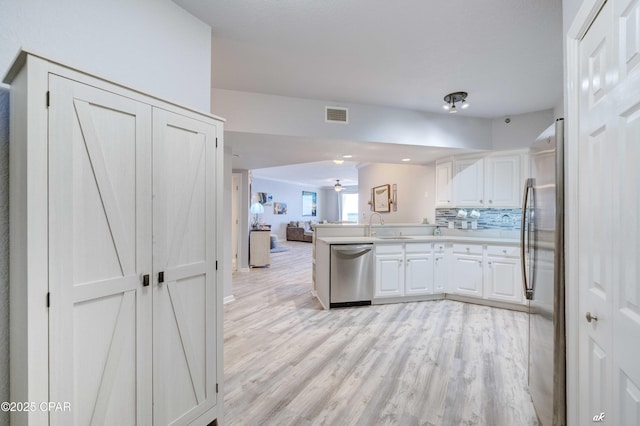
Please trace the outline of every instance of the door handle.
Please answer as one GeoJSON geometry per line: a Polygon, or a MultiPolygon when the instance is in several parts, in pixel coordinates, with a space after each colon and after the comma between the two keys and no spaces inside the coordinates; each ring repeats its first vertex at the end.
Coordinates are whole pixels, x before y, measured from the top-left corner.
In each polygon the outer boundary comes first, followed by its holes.
{"type": "Polygon", "coordinates": [[[150,282],[150,275],[148,274],[144,274],[142,280],[142,284],[144,287],[149,286],[150,282]]]}
{"type": "MultiPolygon", "coordinates": [[[[527,222],[529,190],[533,187],[533,179],[529,178],[525,181],[523,200],[522,208],[521,225],[520,245],[521,253],[522,280],[524,293],[526,299],[531,300],[533,296],[533,292],[530,288],[528,282],[526,258],[526,255],[530,248],[530,232],[528,228],[525,232],[527,222]]],[[[531,223],[529,223],[529,227],[532,227],[531,223]]]]}
{"type": "Polygon", "coordinates": [[[586,313],[586,318],[587,322],[591,323],[593,321],[598,321],[598,317],[595,315],[593,315],[589,312],[586,313]]]}

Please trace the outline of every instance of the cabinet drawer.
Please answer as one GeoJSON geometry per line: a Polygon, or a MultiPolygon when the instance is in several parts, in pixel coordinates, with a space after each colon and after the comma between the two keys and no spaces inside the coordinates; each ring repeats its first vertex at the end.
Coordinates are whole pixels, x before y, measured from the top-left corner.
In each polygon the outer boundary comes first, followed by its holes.
{"type": "Polygon", "coordinates": [[[488,245],[487,248],[487,255],[494,257],[501,257],[520,258],[520,248],[517,246],[508,246],[488,245]]]}
{"type": "Polygon", "coordinates": [[[406,243],[405,248],[406,253],[431,253],[432,249],[432,245],[429,243],[406,243]]]}
{"type": "Polygon", "coordinates": [[[378,254],[402,254],[403,252],[403,245],[401,244],[377,244],[379,243],[375,244],[375,253],[378,254]]]}
{"type": "Polygon", "coordinates": [[[472,244],[453,244],[453,252],[456,254],[467,254],[482,255],[483,251],[482,245],[472,244]]]}

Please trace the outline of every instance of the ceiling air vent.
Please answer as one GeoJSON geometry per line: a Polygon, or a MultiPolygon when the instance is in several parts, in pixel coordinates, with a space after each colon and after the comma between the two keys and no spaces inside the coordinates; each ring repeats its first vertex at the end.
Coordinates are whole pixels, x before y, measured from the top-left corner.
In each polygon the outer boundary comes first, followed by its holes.
{"type": "Polygon", "coordinates": [[[338,123],[348,123],[348,109],[341,107],[335,107],[325,106],[325,122],[338,123]]]}

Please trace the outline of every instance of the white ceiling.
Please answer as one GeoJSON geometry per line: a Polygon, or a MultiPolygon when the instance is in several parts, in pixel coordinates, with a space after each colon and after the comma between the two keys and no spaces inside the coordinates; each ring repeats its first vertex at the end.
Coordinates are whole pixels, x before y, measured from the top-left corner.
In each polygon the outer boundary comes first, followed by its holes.
{"type": "MultiPolygon", "coordinates": [[[[441,108],[443,95],[455,91],[468,91],[471,107],[458,114],[486,118],[494,118],[553,108],[562,97],[562,0],[450,0],[446,1],[404,0],[397,2],[385,0],[255,0],[231,1],[173,0],[212,27],[212,85],[218,88],[342,102],[362,103],[445,113],[441,108]]],[[[313,153],[308,155],[287,161],[307,162],[314,161],[313,153]]],[[[384,157],[393,158],[393,150],[384,157]]],[[[280,151],[285,158],[290,153],[280,151]]]]}

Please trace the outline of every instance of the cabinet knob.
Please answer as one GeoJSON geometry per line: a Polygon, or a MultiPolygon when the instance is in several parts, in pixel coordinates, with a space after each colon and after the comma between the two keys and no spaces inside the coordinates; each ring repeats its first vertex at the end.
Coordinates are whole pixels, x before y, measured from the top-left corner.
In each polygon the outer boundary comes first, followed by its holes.
{"type": "Polygon", "coordinates": [[[482,198],[480,201],[479,199],[479,203],[482,203],[483,202],[482,198]]]}
{"type": "Polygon", "coordinates": [[[595,315],[593,315],[589,312],[586,313],[586,318],[587,322],[591,323],[593,321],[598,321],[598,317],[595,315]]]}
{"type": "Polygon", "coordinates": [[[492,200],[489,200],[489,203],[492,204],[492,200]]]}
{"type": "Polygon", "coordinates": [[[506,254],[507,252],[507,250],[506,249],[501,250],[504,251],[502,252],[506,254]]]}

